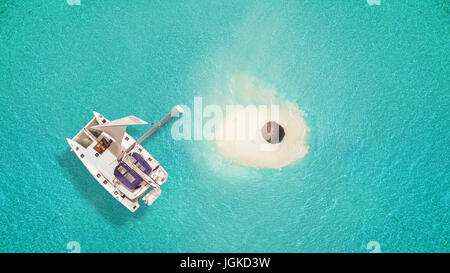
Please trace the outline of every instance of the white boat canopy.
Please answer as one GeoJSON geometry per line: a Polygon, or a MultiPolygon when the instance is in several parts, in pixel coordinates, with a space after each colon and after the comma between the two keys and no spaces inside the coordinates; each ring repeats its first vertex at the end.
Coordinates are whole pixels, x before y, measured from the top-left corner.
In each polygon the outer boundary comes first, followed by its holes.
{"type": "Polygon", "coordinates": [[[138,118],[134,116],[128,116],[123,118],[112,121],[107,122],[103,124],[92,126],[88,128],[98,130],[105,132],[115,139],[117,142],[121,143],[125,132],[128,125],[137,125],[148,124],[147,122],[138,118]]]}

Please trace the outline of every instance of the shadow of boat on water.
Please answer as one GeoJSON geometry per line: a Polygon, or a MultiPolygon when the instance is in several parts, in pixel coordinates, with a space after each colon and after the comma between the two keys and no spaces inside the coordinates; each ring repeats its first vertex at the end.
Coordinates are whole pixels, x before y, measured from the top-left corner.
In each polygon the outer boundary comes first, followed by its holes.
{"type": "Polygon", "coordinates": [[[57,157],[58,163],[67,175],[68,180],[70,180],[75,187],[80,193],[93,207],[99,211],[101,215],[115,226],[123,226],[129,219],[139,220],[145,210],[139,209],[135,212],[131,212],[116,200],[99,184],[73,152],[68,149],[57,157]]]}

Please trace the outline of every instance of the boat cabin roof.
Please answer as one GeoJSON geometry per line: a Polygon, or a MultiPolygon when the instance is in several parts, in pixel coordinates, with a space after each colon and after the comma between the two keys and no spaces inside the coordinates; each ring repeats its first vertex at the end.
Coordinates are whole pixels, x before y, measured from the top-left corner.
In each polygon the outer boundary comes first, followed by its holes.
{"type": "MultiPolygon", "coordinates": [[[[115,177],[124,184],[124,185],[133,190],[139,187],[139,185],[143,182],[143,178],[135,171],[129,166],[125,162],[121,161],[115,169],[114,172],[115,177]]],[[[136,153],[132,153],[131,158],[132,156],[132,161],[136,167],[137,167],[144,173],[148,175],[153,170],[150,166],[140,154],[136,153]]]]}

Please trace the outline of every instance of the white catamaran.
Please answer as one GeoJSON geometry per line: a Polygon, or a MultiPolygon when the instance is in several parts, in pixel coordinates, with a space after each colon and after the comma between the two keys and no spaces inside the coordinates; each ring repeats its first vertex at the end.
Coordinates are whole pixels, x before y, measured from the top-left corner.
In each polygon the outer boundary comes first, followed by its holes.
{"type": "Polygon", "coordinates": [[[161,193],[160,186],[167,181],[168,174],[160,164],[155,160],[151,154],[140,145],[141,142],[165,124],[173,117],[177,117],[184,112],[178,104],[160,121],[156,124],[140,138],[136,142],[126,131],[127,125],[135,125],[146,124],[148,123],[134,116],[130,116],[116,120],[110,121],[100,114],[94,111],[94,118],[72,139],[67,139],[72,151],[74,151],[77,156],[95,178],[107,191],[132,212],[136,211],[139,207],[139,199],[147,190],[152,189],[141,199],[149,206],[158,198],[161,193]]]}

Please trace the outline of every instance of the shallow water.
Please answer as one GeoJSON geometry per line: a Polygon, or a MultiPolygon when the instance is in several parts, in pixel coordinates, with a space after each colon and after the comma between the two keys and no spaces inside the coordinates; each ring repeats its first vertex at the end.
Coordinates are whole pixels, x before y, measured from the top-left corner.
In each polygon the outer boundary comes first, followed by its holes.
{"type": "MultiPolygon", "coordinates": [[[[450,82],[448,77],[449,57],[449,5],[445,0],[405,1],[381,0],[381,6],[369,6],[366,1],[220,1],[132,1],[81,1],[81,6],[70,6],[64,1],[22,1],[2,0],[0,5],[0,123],[2,184],[0,190],[0,252],[67,252],[67,242],[79,241],[82,252],[253,252],[366,252],[369,241],[378,241],[382,252],[402,252],[449,251],[449,138],[450,82]],[[92,116],[92,109],[112,119],[132,114],[152,123],[158,120],[175,104],[192,105],[194,96],[202,96],[205,104],[223,102],[230,96],[226,83],[234,75],[251,75],[275,87],[283,99],[296,102],[304,112],[311,131],[308,137],[309,153],[302,161],[280,170],[256,169],[239,166],[220,156],[210,141],[173,141],[168,127],[161,130],[143,145],[167,168],[169,178],[158,201],[131,214],[100,187],[68,148],[65,138],[72,137],[92,116]]],[[[140,136],[147,128],[129,128],[133,136],[140,136]]]]}

